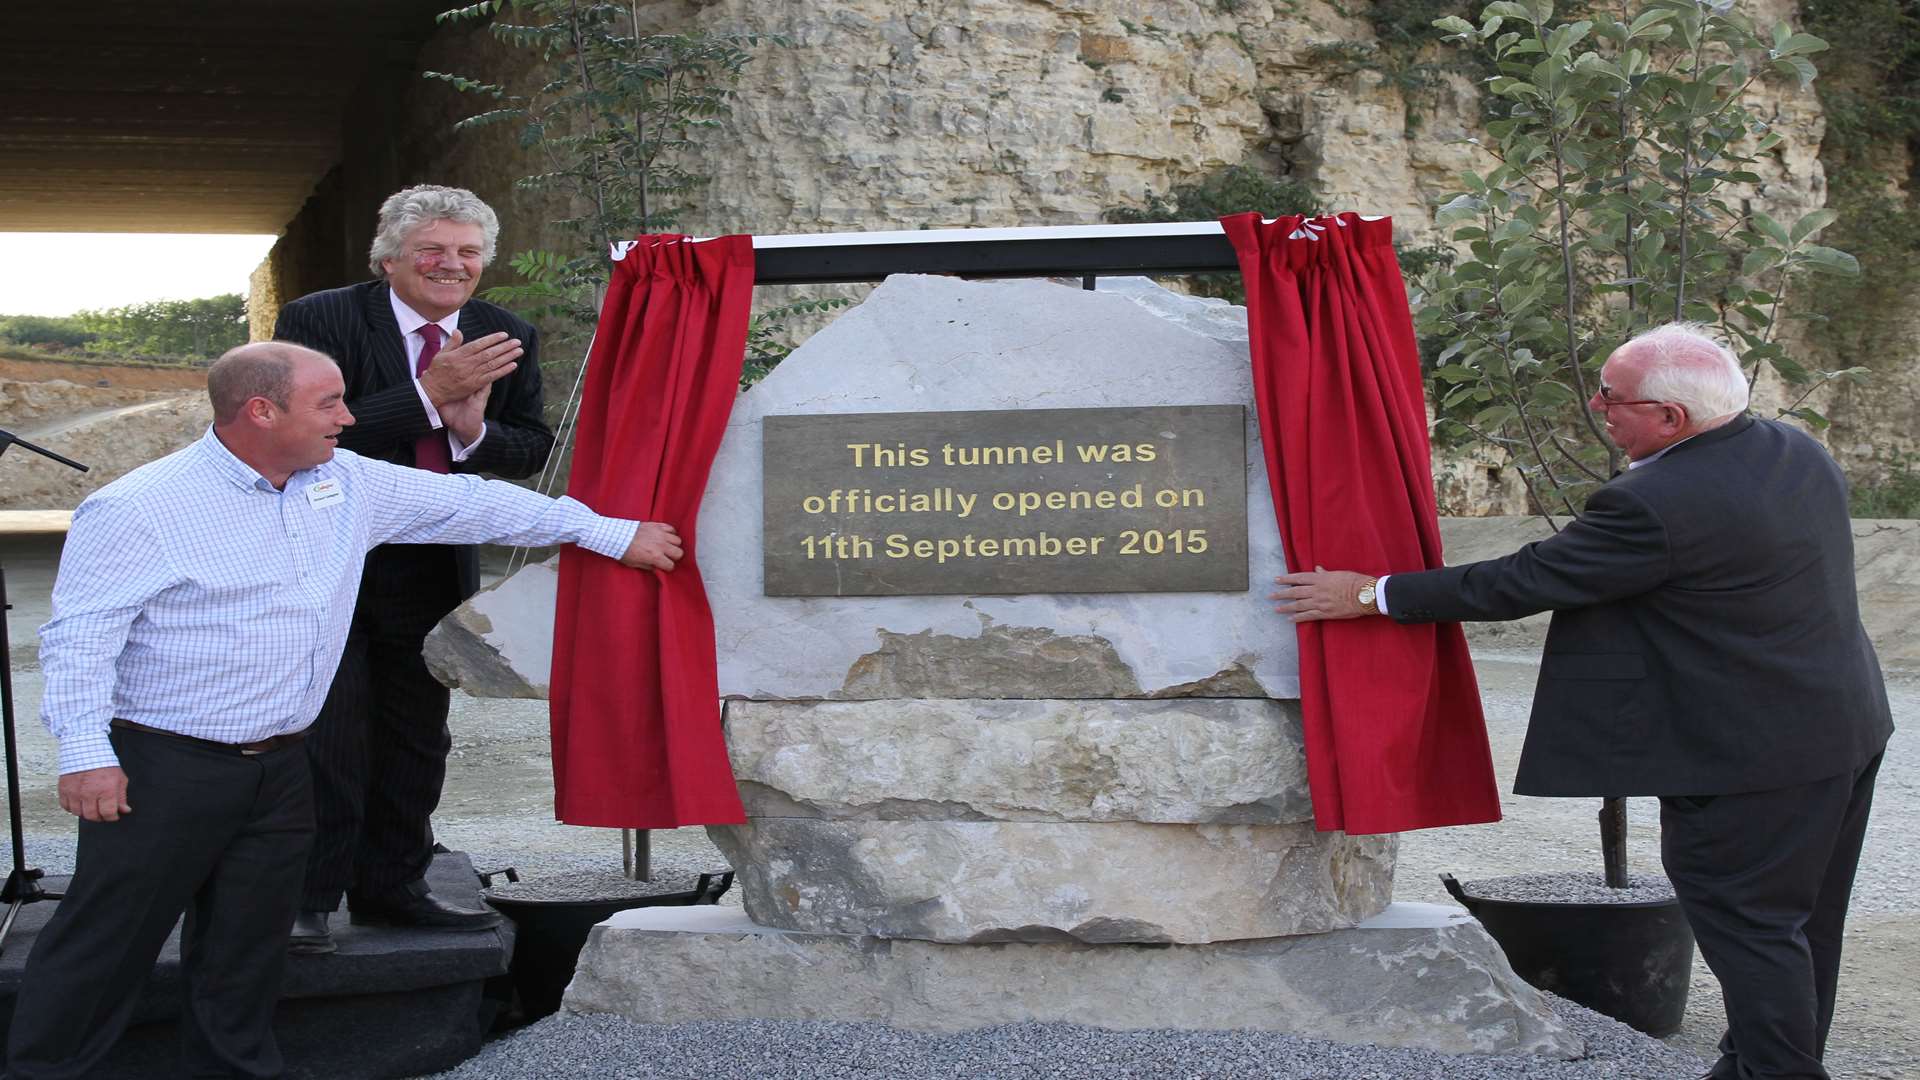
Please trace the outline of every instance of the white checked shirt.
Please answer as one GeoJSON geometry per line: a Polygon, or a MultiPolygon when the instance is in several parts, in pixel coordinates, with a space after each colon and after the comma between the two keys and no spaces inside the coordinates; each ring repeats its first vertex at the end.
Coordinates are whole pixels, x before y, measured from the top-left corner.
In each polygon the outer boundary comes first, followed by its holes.
{"type": "Polygon", "coordinates": [[[305,729],[316,717],[342,655],[367,550],[383,542],[546,544],[571,542],[612,558],[624,553],[639,526],[631,521],[601,517],[573,499],[553,500],[503,482],[406,468],[337,450],[330,462],[292,474],[282,492],[230,452],[210,429],[197,443],[133,471],[88,497],[75,512],[53,592],[53,618],[41,629],[42,719],[59,742],[60,773],[118,765],[107,734],[114,717],[188,735],[232,744],[305,729]]]}

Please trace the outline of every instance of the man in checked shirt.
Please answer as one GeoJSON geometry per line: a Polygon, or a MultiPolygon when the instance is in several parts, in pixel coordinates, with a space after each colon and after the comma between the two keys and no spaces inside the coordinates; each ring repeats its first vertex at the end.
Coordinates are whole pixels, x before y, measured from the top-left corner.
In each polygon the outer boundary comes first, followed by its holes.
{"type": "Polygon", "coordinates": [[[215,423],[199,442],[128,474],[89,497],[75,512],[54,588],[52,620],[42,629],[43,720],[59,741],[59,803],[80,818],[75,876],[30,955],[9,1038],[7,1076],[27,1080],[86,1076],[125,1029],[159,950],[183,912],[182,965],[188,1001],[182,1015],[184,1070],[192,1075],[279,1076],[284,1066],[270,1027],[313,830],[312,785],[302,737],[321,707],[345,643],[366,552],[379,543],[573,543],[641,570],[669,571],[683,552],[672,526],[600,517],[573,499],[550,499],[506,483],[406,468],[336,449],[338,435],[353,422],[338,367],[324,354],[286,343],[257,343],[231,350],[208,373],[215,423]]]}

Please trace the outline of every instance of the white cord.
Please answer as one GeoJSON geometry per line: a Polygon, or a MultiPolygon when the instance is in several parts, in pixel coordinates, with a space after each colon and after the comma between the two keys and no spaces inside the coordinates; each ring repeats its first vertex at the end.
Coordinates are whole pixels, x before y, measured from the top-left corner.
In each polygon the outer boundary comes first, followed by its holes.
{"type": "MultiPolygon", "coordinates": [[[[565,458],[576,429],[583,379],[598,331],[590,339],[578,370],[557,430],[554,444],[537,480],[535,489],[542,494],[551,496],[553,487],[558,479],[560,462],[565,458]]],[[[526,563],[529,549],[524,546],[514,547],[510,554],[506,573],[509,577],[526,563]]]]}

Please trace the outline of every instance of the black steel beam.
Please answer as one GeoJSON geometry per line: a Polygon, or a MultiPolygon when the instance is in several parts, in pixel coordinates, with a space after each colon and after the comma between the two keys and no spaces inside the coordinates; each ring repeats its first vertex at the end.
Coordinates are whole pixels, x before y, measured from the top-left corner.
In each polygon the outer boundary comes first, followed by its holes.
{"type": "Polygon", "coordinates": [[[877,233],[869,243],[852,233],[821,244],[818,237],[756,237],[756,284],[775,285],[875,282],[895,273],[948,274],[968,278],[1072,277],[1235,272],[1239,267],[1233,248],[1216,223],[1193,223],[1194,232],[1171,234],[1146,225],[1142,232],[1129,234],[1125,226],[1103,227],[1097,235],[1075,235],[1097,230],[1063,226],[1051,237],[1048,229],[930,231],[923,240],[910,233],[877,233]]]}

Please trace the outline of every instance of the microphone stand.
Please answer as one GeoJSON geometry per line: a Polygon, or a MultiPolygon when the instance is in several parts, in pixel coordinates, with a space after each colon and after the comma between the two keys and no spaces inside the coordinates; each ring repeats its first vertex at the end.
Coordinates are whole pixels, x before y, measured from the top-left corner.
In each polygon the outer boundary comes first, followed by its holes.
{"type": "MultiPolygon", "coordinates": [[[[5,656],[5,663],[0,665],[0,728],[4,734],[4,750],[12,867],[0,892],[0,901],[8,905],[0,926],[0,952],[4,952],[5,943],[22,906],[36,901],[60,899],[60,894],[48,891],[40,883],[42,869],[26,867],[25,860],[14,700],[11,673],[11,655],[6,612],[12,610],[6,594],[4,567],[0,565],[0,656],[5,656]]],[[[0,429],[0,454],[14,444],[83,472],[88,471],[88,467],[0,429]]]]}

